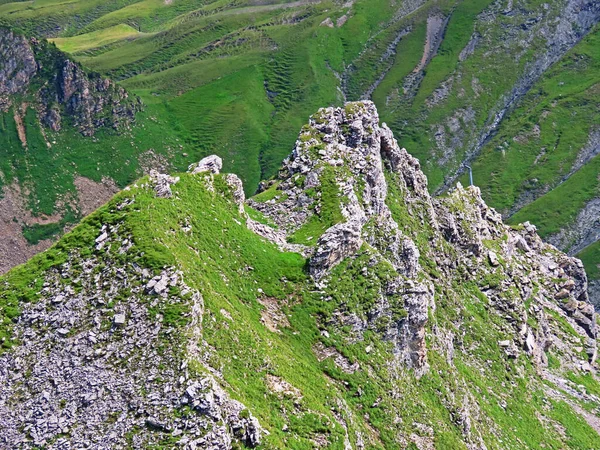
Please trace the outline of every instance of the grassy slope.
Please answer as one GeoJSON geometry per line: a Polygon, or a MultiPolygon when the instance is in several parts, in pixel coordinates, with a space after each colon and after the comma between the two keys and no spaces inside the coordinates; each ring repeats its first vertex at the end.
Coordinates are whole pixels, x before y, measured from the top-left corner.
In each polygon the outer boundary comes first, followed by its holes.
{"type": "MultiPolygon", "coordinates": [[[[596,33],[588,36],[540,80],[501,127],[497,135],[485,148],[473,165],[477,183],[493,205],[503,211],[508,210],[523,192],[538,189],[551,189],[571,171],[579,150],[587,143],[590,132],[600,119],[600,113],[597,108],[600,97],[597,74],[600,69],[600,55],[597,50],[600,45],[600,34],[596,33]]],[[[524,208],[519,214],[528,216],[541,225],[543,233],[551,233],[568,222],[572,215],[571,211],[560,212],[555,208],[548,208],[548,215],[565,214],[556,217],[552,224],[545,224],[540,214],[524,208]]],[[[560,194],[577,204],[590,199],[589,195],[581,195],[571,189],[580,183],[567,183],[560,194]]]]}
{"type": "MultiPolygon", "coordinates": [[[[501,127],[499,133],[484,149],[473,165],[475,180],[491,204],[500,210],[507,211],[523,193],[533,192],[538,198],[515,213],[509,220],[513,223],[529,220],[537,225],[542,236],[550,235],[571,224],[575,221],[579,212],[589,200],[600,196],[600,186],[597,174],[600,170],[600,157],[595,157],[563,182],[563,178],[570,174],[579,152],[588,142],[589,135],[597,126],[600,116],[597,106],[600,101],[598,78],[600,67],[600,36],[597,32],[589,35],[545,75],[536,85],[501,127]]],[[[600,277],[596,266],[600,263],[600,254],[593,248],[581,254],[586,264],[589,276],[595,279],[600,277]]]]}
{"type": "MultiPolygon", "coordinates": [[[[99,130],[93,139],[83,137],[73,128],[66,125],[61,132],[55,133],[45,129],[43,136],[34,110],[28,109],[25,116],[24,125],[27,135],[27,148],[23,147],[18,137],[12,110],[0,116],[0,170],[3,175],[0,179],[0,187],[17,183],[26,189],[27,195],[25,199],[28,207],[34,215],[51,215],[58,211],[68,214],[67,222],[73,222],[81,216],[69,205],[76,197],[74,178],[80,175],[99,182],[105,177],[111,177],[121,188],[130,183],[141,175],[140,154],[142,163],[152,153],[157,157],[169,158],[172,164],[181,169],[187,166],[179,140],[174,132],[168,132],[171,128],[169,121],[165,120],[164,107],[158,106],[148,108],[137,116],[137,124],[129,131],[118,133],[111,130],[99,130]]],[[[54,225],[47,225],[60,232],[54,225]]]]}
{"type": "MultiPolygon", "coordinates": [[[[418,423],[425,440],[430,439],[436,448],[466,449],[456,418],[466,401],[479,403],[481,410],[475,426],[489,449],[550,448],[589,449],[600,445],[598,435],[564,403],[548,400],[539,389],[541,385],[526,357],[508,360],[496,343],[504,336],[496,330],[506,325],[500,315],[490,313],[486,297],[473,286],[464,284],[439,294],[440,302],[431,323],[445,328],[461,322],[463,347],[452,364],[433,349],[429,353],[431,372],[417,380],[410,372],[394,372],[389,369],[390,348],[376,333],[366,332],[365,340],[349,344],[344,330],[328,325],[329,338],[319,332],[341,301],[354,308],[368,307],[364,289],[377,289],[362,272],[365,262],[359,258],[339,265],[325,294],[331,301],[323,301],[323,293],[315,292],[303,270],[305,261],[297,254],[283,253],[246,229],[236,207],[229,200],[223,177],[215,177],[215,190],[207,188],[204,177],[183,174],[174,188],[174,199],[158,199],[143,180],[88,217],[49,250],[0,278],[0,335],[9,338],[11,319],[19,315],[19,303],[37,300],[45,269],[65,263],[77,248],[81,258],[95,252],[93,242],[103,224],[120,224],[121,231],[132,234],[135,246],[128,256],[143,267],[157,268],[174,265],[183,271],[186,283],[202,293],[204,300],[203,338],[208,343],[206,360],[212,368],[222,373],[224,386],[253,412],[270,433],[263,447],[309,449],[319,435],[326,437],[330,448],[344,448],[344,433],[334,415],[339,415],[347,423],[351,445],[357,446],[355,431],[360,431],[368,448],[391,449],[404,447],[397,434],[408,436],[418,423]],[[279,333],[270,332],[261,322],[259,296],[275,297],[291,323],[279,333]],[[351,374],[343,372],[329,359],[319,362],[310,349],[318,342],[337,348],[350,362],[358,362],[362,369],[351,374]],[[274,394],[267,388],[266,375],[281,377],[300,391],[302,399],[274,394]],[[116,209],[126,198],[136,198],[128,207],[116,209]],[[180,230],[183,224],[191,225],[191,233],[180,230]],[[428,436],[427,427],[432,427],[434,433],[428,436]],[[540,414],[547,418],[542,422],[536,417],[540,414]],[[561,424],[557,428],[546,420],[561,424]]],[[[385,267],[374,266],[370,269],[385,280],[385,267]]],[[[175,323],[186,324],[185,311],[172,312],[180,317],[175,323]]],[[[401,206],[392,207],[397,220],[402,220],[401,206]]],[[[392,197],[389,201],[402,205],[403,201],[392,197]]],[[[587,380],[590,387],[597,388],[595,380],[587,380]]],[[[11,342],[3,339],[3,348],[9,348],[11,342]]],[[[370,259],[367,251],[361,258],[370,259]]]]}
{"type": "Polygon", "coordinates": [[[125,39],[129,39],[137,37],[141,34],[129,25],[124,24],[120,24],[107,28],[70,38],[60,38],[50,39],[50,41],[55,43],[63,52],[72,53],[81,52],[95,47],[107,45],[125,39]]]}
{"type": "Polygon", "coordinates": [[[600,242],[595,242],[597,243],[592,244],[579,253],[577,256],[581,259],[585,266],[589,278],[595,280],[600,280],[600,242]]]}
{"type": "MultiPolygon", "coordinates": [[[[448,172],[458,164],[474,135],[465,136],[456,153],[443,162],[435,147],[432,129],[459,111],[471,110],[474,118],[471,125],[480,130],[494,114],[499,99],[510,89],[543,42],[536,39],[518,60],[508,57],[515,49],[504,46],[504,29],[519,29],[526,16],[497,14],[492,25],[478,19],[481,11],[489,11],[491,1],[432,0],[404,18],[396,19],[400,5],[386,0],[358,0],[350,9],[331,1],[285,8],[286,2],[262,5],[246,1],[179,0],[167,5],[160,0],[94,2],[47,0],[28,4],[6,2],[0,5],[0,18],[33,33],[59,37],[55,42],[89,67],[117,79],[159,111],[169,112],[170,133],[180,139],[189,158],[177,157],[174,167],[181,168],[198,157],[214,152],[223,156],[227,168],[240,174],[250,195],[259,180],[272,176],[293,145],[299,128],[317,107],[342,103],[340,76],[348,99],[360,98],[383,72],[387,73],[372,94],[382,117],[399,137],[400,142],[420,159],[434,189],[448,172]],[[411,95],[403,94],[403,83],[421,59],[429,14],[451,15],[439,50],[424,72],[424,77],[411,95]],[[455,79],[449,96],[433,108],[425,106],[432,93],[458,70],[462,77],[455,79]],[[475,31],[484,36],[477,50],[463,62],[457,57],[475,31]],[[343,26],[331,28],[319,25],[329,16],[334,22],[347,13],[349,18],[343,26]],[[395,47],[390,45],[400,32],[408,32],[395,47]]],[[[554,185],[571,166],[576,148],[584,143],[589,126],[598,120],[594,105],[597,62],[593,49],[598,46],[596,32],[553,68],[520,105],[474,163],[476,181],[493,207],[508,209],[524,190],[554,185]],[[541,138],[526,137],[517,143],[512,139],[517,135],[525,135],[539,122],[541,138]],[[551,149],[533,166],[540,147],[551,149]],[[508,141],[511,147],[497,150],[508,141]]],[[[553,198],[575,196],[575,203],[547,200],[523,210],[514,220],[530,219],[547,235],[577,215],[578,208],[591,194],[593,187],[571,188],[553,198]]],[[[553,2],[548,10],[538,0],[527,0],[520,6],[530,14],[544,11],[551,18],[563,1],[553,2]]]]}

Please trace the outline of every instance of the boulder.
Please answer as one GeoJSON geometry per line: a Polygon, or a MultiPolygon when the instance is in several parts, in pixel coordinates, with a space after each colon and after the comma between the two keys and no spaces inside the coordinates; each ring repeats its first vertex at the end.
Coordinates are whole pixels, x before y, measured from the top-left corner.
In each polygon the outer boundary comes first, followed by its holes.
{"type": "Polygon", "coordinates": [[[188,167],[188,172],[195,174],[207,172],[215,174],[219,174],[221,169],[223,165],[222,160],[219,156],[215,155],[211,155],[204,158],[197,163],[193,164],[188,167]]]}

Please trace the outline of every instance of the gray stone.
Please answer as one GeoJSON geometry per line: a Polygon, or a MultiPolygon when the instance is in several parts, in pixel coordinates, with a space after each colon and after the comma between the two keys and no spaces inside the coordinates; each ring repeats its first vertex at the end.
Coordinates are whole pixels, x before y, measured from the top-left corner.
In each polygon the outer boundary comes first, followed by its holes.
{"type": "Polygon", "coordinates": [[[118,327],[123,326],[124,326],[126,322],[126,318],[125,314],[121,313],[117,313],[119,314],[115,314],[113,320],[114,325],[118,327]]]}
{"type": "Polygon", "coordinates": [[[497,257],[496,253],[490,250],[488,253],[488,259],[491,265],[495,267],[499,265],[498,257],[497,257]]]}
{"type": "Polygon", "coordinates": [[[206,172],[216,174],[220,173],[223,165],[222,160],[219,156],[215,155],[211,155],[204,158],[197,163],[193,164],[188,167],[188,172],[195,174],[206,172]]]}

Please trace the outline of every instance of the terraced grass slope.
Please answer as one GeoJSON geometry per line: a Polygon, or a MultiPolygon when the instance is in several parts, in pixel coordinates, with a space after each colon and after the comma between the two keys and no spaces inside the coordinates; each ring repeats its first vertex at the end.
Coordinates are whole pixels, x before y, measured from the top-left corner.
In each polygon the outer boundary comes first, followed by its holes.
{"type": "MultiPolygon", "coordinates": [[[[142,97],[186,147],[186,163],[215,152],[223,157],[226,169],[240,174],[250,195],[261,180],[271,177],[294,143],[296,130],[316,107],[362,98],[373,98],[383,118],[397,134],[401,143],[420,159],[434,192],[443,192],[463,174],[466,162],[474,164],[476,181],[491,204],[510,216],[580,170],[595,171],[587,155],[594,155],[598,139],[593,128],[598,100],[595,44],[600,7],[594,0],[472,0],[405,0],[397,2],[386,0],[265,2],[250,0],[160,0],[80,1],[33,1],[0,4],[0,20],[36,35],[49,38],[84,65],[121,82],[123,86],[142,97]],[[530,130],[542,137],[523,137],[530,130]],[[575,162],[579,154],[584,155],[579,167],[575,162]],[[559,144],[549,142],[561,135],[559,144]]],[[[522,210],[515,220],[527,218],[539,224],[540,233],[574,254],[597,239],[598,233],[581,238],[571,229],[579,214],[597,218],[596,209],[587,206],[596,194],[583,172],[566,189],[575,196],[560,194],[522,210]]]]}
{"type": "Polygon", "coordinates": [[[372,103],[320,111],[301,132],[297,150],[270,188],[246,204],[238,177],[218,173],[216,162],[173,177],[157,174],[139,180],[88,217],[50,249],[0,277],[0,443],[7,447],[77,447],[89,443],[127,448],[319,448],[412,449],[435,448],[588,449],[600,446],[597,424],[600,389],[594,370],[596,324],[582,319],[588,312],[594,320],[576,261],[545,245],[528,226],[518,231],[505,226],[483,202],[476,188],[458,189],[443,200],[432,201],[417,162],[396,145],[388,129],[380,127],[372,103]],[[317,222],[328,223],[315,241],[304,239],[306,255],[283,250],[295,230],[317,222]],[[363,227],[339,242],[339,248],[327,245],[351,222],[363,227]],[[294,207],[310,198],[309,216],[302,218],[294,207]],[[282,221],[276,230],[249,217],[270,223],[282,221]],[[327,249],[340,252],[322,258],[327,249]]]}

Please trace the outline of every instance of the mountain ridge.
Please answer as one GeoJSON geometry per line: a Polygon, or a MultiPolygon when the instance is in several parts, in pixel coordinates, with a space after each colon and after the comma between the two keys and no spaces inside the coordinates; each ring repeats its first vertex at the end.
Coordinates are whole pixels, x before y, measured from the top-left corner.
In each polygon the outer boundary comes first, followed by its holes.
{"type": "Polygon", "coordinates": [[[1,277],[0,425],[4,444],[16,447],[70,448],[91,440],[96,446],[214,448],[505,448],[593,448],[600,440],[592,425],[600,394],[596,373],[596,315],[587,298],[586,275],[580,262],[543,243],[530,223],[513,229],[503,224],[500,215],[485,205],[477,187],[458,188],[444,198],[432,199],[417,160],[400,148],[370,101],[319,110],[301,130],[293,152],[275,179],[247,203],[238,176],[220,173],[222,161],[211,156],[174,177],[154,172],[120,193],[45,252],[1,277]]]}
{"type": "MultiPolygon", "coordinates": [[[[593,205],[599,194],[597,183],[586,182],[598,166],[596,157],[575,172],[577,155],[594,145],[597,93],[598,4],[590,0],[504,0],[354,1],[288,2],[262,5],[250,0],[198,2],[194,0],[88,2],[54,0],[29,4],[17,2],[0,4],[0,18],[5,24],[51,40],[85,66],[115,80],[146,103],[146,118],[139,117],[137,126],[155,130],[153,142],[134,128],[132,138],[138,154],[150,151],[171,164],[171,170],[181,170],[205,156],[216,153],[223,158],[225,169],[241,176],[248,196],[262,180],[274,176],[295,140],[295,131],[316,108],[370,96],[402,145],[419,158],[433,191],[437,191],[451,173],[465,185],[469,182],[463,166],[469,160],[486,202],[515,221],[536,223],[542,236],[558,244],[557,232],[569,237],[560,239],[561,249],[573,253],[572,238],[590,244],[577,252],[585,262],[592,287],[599,283],[600,246],[591,232],[585,237],[576,226],[579,213],[595,230],[597,219],[593,205]]],[[[126,177],[111,167],[102,174],[122,188],[142,173],[142,169],[130,169],[126,177]]],[[[107,145],[129,154],[128,140],[102,138],[107,145]]],[[[67,177],[57,182],[63,196],[72,191],[67,177]]],[[[137,165],[136,157],[121,157],[121,165],[137,165]]],[[[598,304],[598,291],[589,290],[598,304]]],[[[48,199],[31,196],[49,205],[48,199]]]]}

